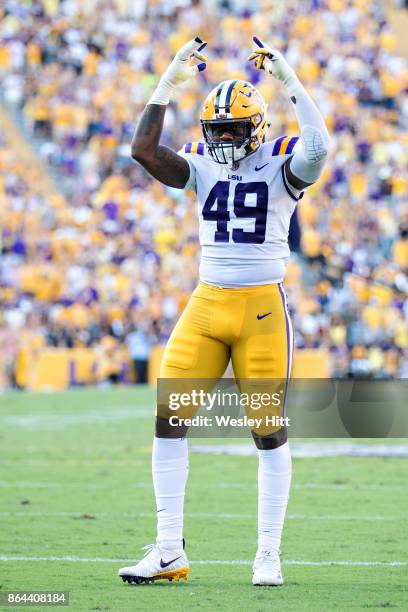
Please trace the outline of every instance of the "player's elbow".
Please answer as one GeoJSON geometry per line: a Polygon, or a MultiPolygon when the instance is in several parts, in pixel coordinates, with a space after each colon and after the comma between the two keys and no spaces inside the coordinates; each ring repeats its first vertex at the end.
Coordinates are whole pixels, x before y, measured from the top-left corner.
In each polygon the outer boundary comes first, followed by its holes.
{"type": "Polygon", "coordinates": [[[138,140],[134,140],[131,144],[131,158],[143,165],[149,160],[149,154],[145,146],[140,146],[142,145],[136,141],[138,140]]]}
{"type": "Polygon", "coordinates": [[[321,165],[323,167],[326,163],[330,155],[332,148],[332,142],[328,134],[324,134],[319,146],[316,146],[313,154],[310,163],[315,164],[321,165]]]}
{"type": "Polygon", "coordinates": [[[307,126],[303,127],[301,134],[301,153],[306,163],[312,166],[316,164],[324,164],[330,152],[330,137],[326,131],[323,132],[313,126],[307,126]]]}
{"type": "Polygon", "coordinates": [[[323,133],[321,149],[322,149],[322,156],[323,158],[327,158],[330,154],[333,148],[333,142],[327,130],[326,129],[324,133],[323,133]]]}
{"type": "Polygon", "coordinates": [[[329,154],[329,148],[327,144],[326,143],[322,143],[320,147],[315,150],[313,155],[310,156],[308,160],[310,164],[325,164],[328,156],[329,154]]]}
{"type": "Polygon", "coordinates": [[[141,137],[137,134],[135,134],[131,142],[131,157],[145,167],[154,156],[154,148],[147,138],[141,137]]]}

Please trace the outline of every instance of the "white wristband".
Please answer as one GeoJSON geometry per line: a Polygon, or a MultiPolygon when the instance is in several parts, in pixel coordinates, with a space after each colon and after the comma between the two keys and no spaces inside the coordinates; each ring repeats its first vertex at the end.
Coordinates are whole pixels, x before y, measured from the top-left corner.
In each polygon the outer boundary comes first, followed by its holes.
{"type": "Polygon", "coordinates": [[[168,105],[172,94],[174,89],[174,86],[167,82],[165,79],[161,78],[157,86],[152,95],[147,103],[148,104],[168,105]]]}

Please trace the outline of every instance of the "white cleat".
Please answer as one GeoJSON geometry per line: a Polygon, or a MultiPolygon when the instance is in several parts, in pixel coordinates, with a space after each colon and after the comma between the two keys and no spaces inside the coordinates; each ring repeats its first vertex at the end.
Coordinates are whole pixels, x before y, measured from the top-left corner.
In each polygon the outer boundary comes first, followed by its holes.
{"type": "Polygon", "coordinates": [[[281,586],[283,583],[283,578],[281,572],[279,553],[276,551],[258,550],[253,565],[253,573],[252,584],[258,586],[281,586]]]}
{"type": "Polygon", "coordinates": [[[151,544],[143,548],[146,552],[144,557],[137,565],[122,568],[117,572],[124,582],[139,584],[146,583],[152,583],[157,580],[164,579],[171,581],[178,581],[182,578],[187,580],[189,571],[189,563],[186,555],[183,549],[177,550],[170,550],[162,549],[155,545],[151,544]]]}

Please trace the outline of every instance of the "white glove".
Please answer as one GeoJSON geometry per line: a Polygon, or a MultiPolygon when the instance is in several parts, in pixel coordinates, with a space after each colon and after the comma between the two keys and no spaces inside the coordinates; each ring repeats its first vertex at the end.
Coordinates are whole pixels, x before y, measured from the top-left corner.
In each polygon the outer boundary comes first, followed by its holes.
{"type": "Polygon", "coordinates": [[[176,55],[162,76],[157,87],[147,104],[152,104],[167,105],[175,87],[202,71],[206,69],[206,57],[199,52],[208,44],[202,41],[198,36],[180,48],[176,55]],[[202,63],[196,64],[192,63],[193,59],[198,59],[202,63]]]}
{"type": "Polygon", "coordinates": [[[307,184],[313,184],[321,174],[330,146],[330,138],[323,117],[298,78],[296,74],[280,52],[265,45],[254,35],[255,48],[248,58],[249,61],[256,60],[256,67],[267,71],[283,83],[290,97],[296,115],[300,130],[300,141],[295,145],[293,158],[290,166],[293,174],[307,184]]]}
{"type": "Polygon", "coordinates": [[[248,61],[256,60],[255,66],[260,70],[265,70],[284,83],[285,86],[289,88],[299,82],[295,72],[285,59],[281,52],[268,46],[263,43],[254,35],[253,40],[256,44],[255,48],[248,58],[248,61]]]}

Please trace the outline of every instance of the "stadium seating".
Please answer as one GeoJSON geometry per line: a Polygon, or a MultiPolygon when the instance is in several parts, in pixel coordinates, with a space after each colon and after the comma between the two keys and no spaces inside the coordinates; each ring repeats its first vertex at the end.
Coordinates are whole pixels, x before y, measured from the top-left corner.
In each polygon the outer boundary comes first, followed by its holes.
{"type": "MultiPolygon", "coordinates": [[[[281,47],[324,113],[334,140],[334,151],[323,177],[300,202],[301,253],[292,257],[286,281],[298,348],[326,350],[331,376],[408,377],[408,279],[407,138],[402,129],[407,110],[407,64],[396,52],[396,41],[379,3],[372,0],[312,0],[262,3],[263,12],[243,10],[243,2],[185,0],[181,11],[178,3],[113,0],[101,11],[102,2],[44,0],[24,3],[5,2],[0,9],[0,75],[3,103],[13,114],[13,121],[3,118],[11,127],[0,136],[0,208],[2,215],[0,275],[0,348],[0,387],[29,385],[26,370],[35,360],[39,381],[52,348],[69,361],[68,350],[88,351],[97,356],[98,367],[83,365],[82,382],[134,380],[131,364],[148,358],[154,346],[164,344],[197,279],[198,260],[197,227],[193,194],[166,188],[151,180],[129,156],[133,127],[159,76],[178,46],[198,31],[209,43],[210,69],[178,93],[177,103],[167,110],[163,141],[177,149],[185,142],[200,138],[198,114],[204,93],[217,81],[238,76],[253,81],[268,101],[272,136],[297,133],[294,117],[281,90],[246,63],[252,32],[281,47]],[[25,151],[28,140],[38,163],[25,151]]],[[[64,366],[64,375],[54,374],[62,386],[74,381],[64,366]]]]}

